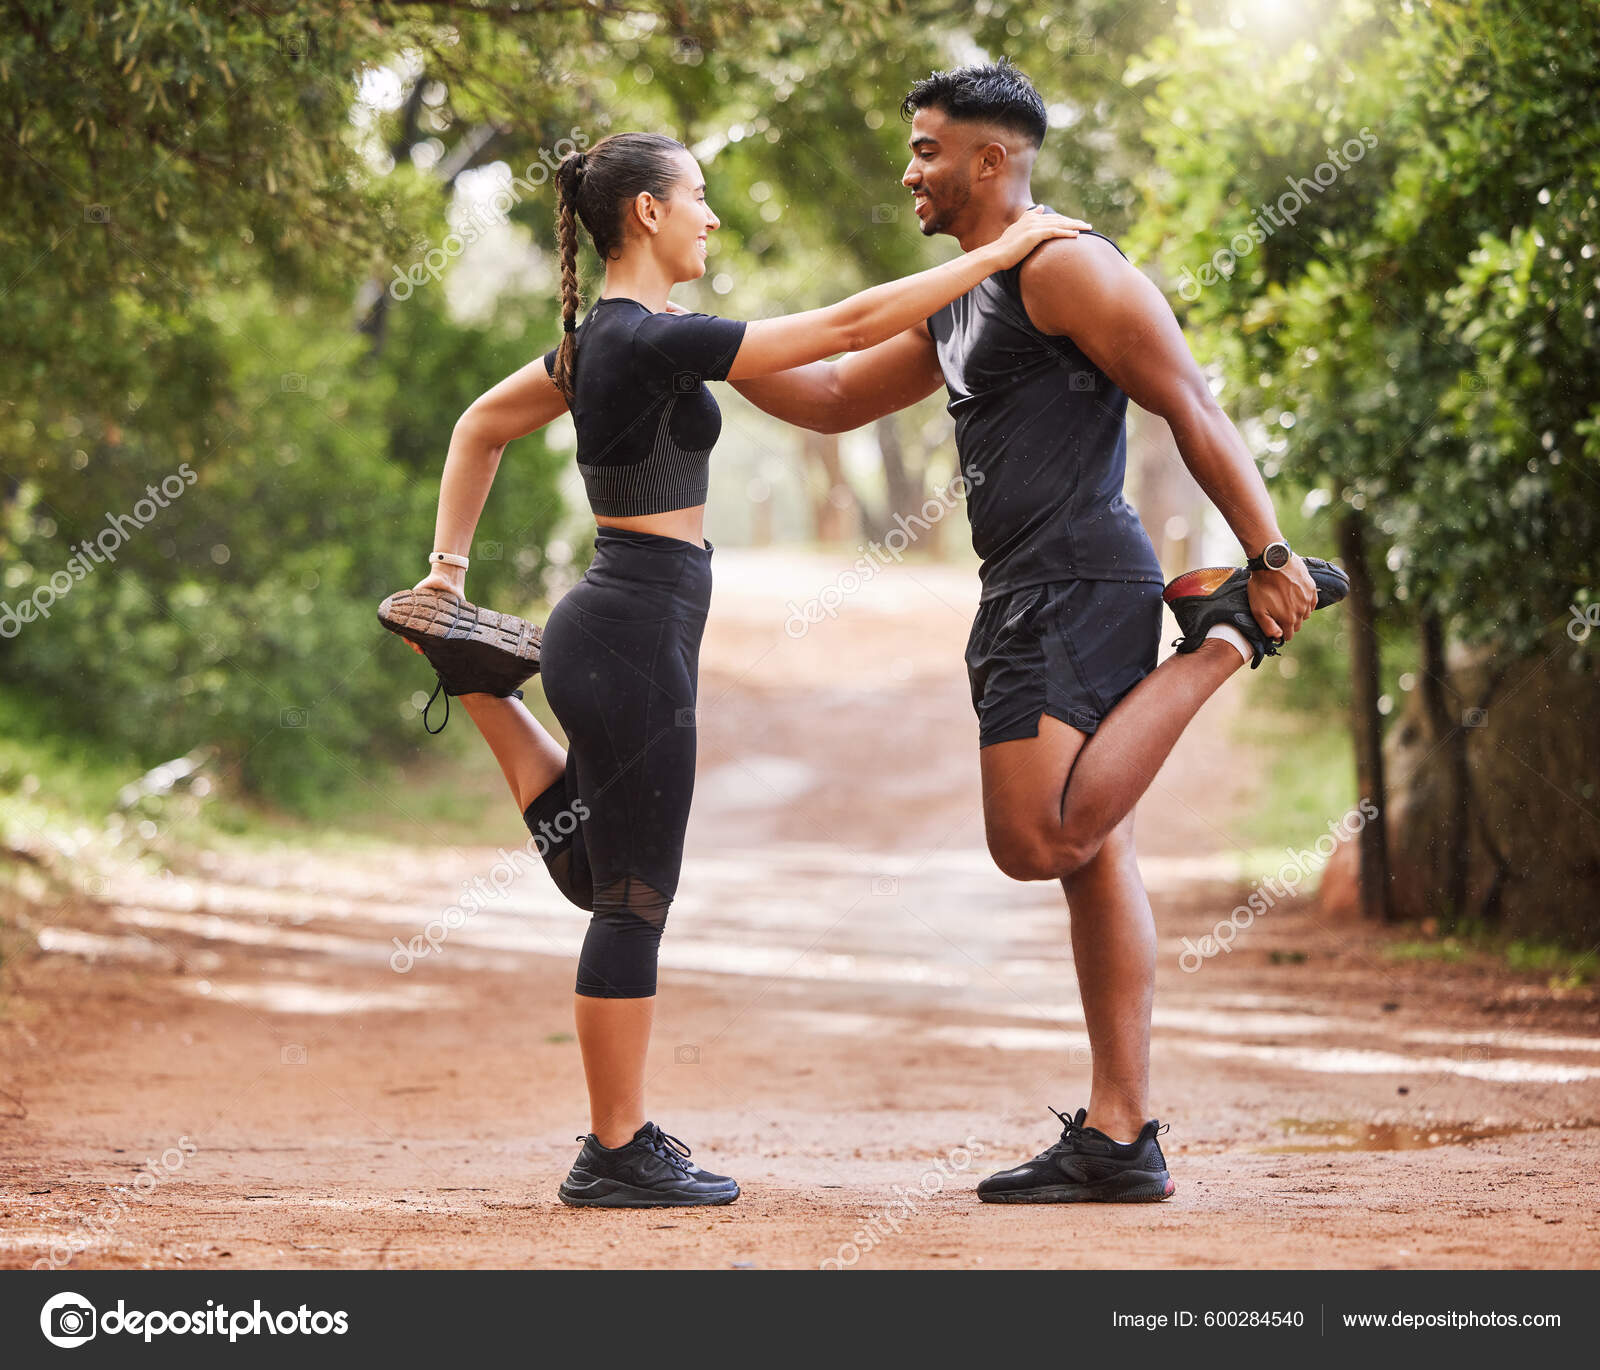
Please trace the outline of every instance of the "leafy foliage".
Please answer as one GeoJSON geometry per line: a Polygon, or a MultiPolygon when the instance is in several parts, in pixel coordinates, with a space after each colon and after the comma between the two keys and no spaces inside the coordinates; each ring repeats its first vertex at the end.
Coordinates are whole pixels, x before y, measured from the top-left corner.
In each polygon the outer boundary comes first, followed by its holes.
{"type": "MultiPolygon", "coordinates": [[[[451,425],[475,395],[555,341],[549,283],[504,298],[495,316],[469,325],[451,317],[432,282],[401,303],[381,296],[383,284],[449,231],[444,217],[459,178],[491,163],[531,168],[576,127],[592,140],[617,127],[665,128],[700,151],[727,224],[710,281],[684,302],[748,316],[809,307],[948,254],[911,229],[899,181],[906,155],[897,101],[915,78],[971,56],[970,38],[1016,57],[1053,103],[1066,102],[1075,136],[1054,143],[1039,188],[1065,207],[1126,215],[1136,155],[1122,62],[1167,21],[1166,3],[930,4],[542,0],[537,6],[315,0],[290,8],[154,0],[97,5],[15,0],[0,38],[0,171],[9,192],[0,222],[0,366],[12,382],[0,403],[0,601],[48,611],[0,643],[0,671],[49,701],[63,730],[105,737],[154,761],[215,741],[248,789],[301,802],[331,776],[396,750],[416,729],[408,694],[428,676],[375,626],[372,605],[386,591],[417,579],[451,425]],[[76,550],[120,517],[127,531],[110,561],[76,550]]],[[[536,437],[508,451],[474,551],[473,593],[495,599],[536,592],[558,504],[559,457],[536,437]]],[[[537,248],[551,248],[551,195],[535,190],[508,210],[537,248]]]]}
{"type": "MultiPolygon", "coordinates": [[[[437,497],[437,470],[415,470],[391,454],[412,442],[440,454],[459,409],[447,393],[405,388],[416,355],[396,346],[372,366],[364,339],[350,328],[330,333],[308,303],[281,310],[260,284],[245,293],[216,296],[185,317],[143,316],[123,297],[124,318],[150,331],[130,373],[127,411],[114,418],[58,411],[38,436],[40,479],[24,480],[5,517],[5,602],[38,604],[46,614],[3,645],[6,676],[54,698],[60,727],[110,738],[158,758],[178,754],[202,740],[221,742],[245,785],[287,800],[300,798],[331,768],[397,745],[416,725],[408,695],[429,678],[376,624],[372,609],[385,592],[416,580],[437,497]],[[49,593],[53,575],[67,593],[49,593]]],[[[542,546],[557,513],[553,461],[537,438],[514,446],[503,465],[500,499],[480,531],[512,550],[475,564],[475,581],[491,598],[529,592],[542,565],[542,546]]],[[[521,364],[517,342],[469,333],[438,316],[419,291],[396,338],[426,343],[488,375],[521,364]]]]}
{"type": "Polygon", "coordinates": [[[1215,36],[1185,23],[1151,50],[1159,86],[1148,131],[1159,168],[1152,186],[1164,213],[1142,231],[1191,302],[1187,321],[1224,362],[1235,407],[1271,425],[1270,467],[1303,484],[1325,516],[1345,505],[1370,510],[1396,601],[1437,614],[1461,638],[1495,637],[1516,650],[1557,642],[1571,603],[1584,603],[1600,580],[1600,130],[1594,95],[1600,76],[1600,13],[1562,0],[1443,0],[1400,6],[1342,0],[1320,27],[1287,41],[1215,36]]]}

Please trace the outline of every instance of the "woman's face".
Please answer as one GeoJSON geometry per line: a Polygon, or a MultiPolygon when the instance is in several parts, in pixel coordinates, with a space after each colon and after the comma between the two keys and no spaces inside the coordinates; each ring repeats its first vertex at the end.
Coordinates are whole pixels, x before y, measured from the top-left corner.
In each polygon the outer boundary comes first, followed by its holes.
{"type": "Polygon", "coordinates": [[[675,281],[697,280],[705,272],[709,233],[720,226],[720,221],[707,203],[704,178],[696,160],[686,151],[676,154],[680,172],[667,199],[654,201],[654,252],[668,269],[675,281]]]}

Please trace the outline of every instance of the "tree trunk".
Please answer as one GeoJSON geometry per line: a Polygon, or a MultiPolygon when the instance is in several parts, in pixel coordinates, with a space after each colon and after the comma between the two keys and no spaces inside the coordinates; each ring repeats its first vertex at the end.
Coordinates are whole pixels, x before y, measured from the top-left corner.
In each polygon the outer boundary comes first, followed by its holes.
{"type": "Polygon", "coordinates": [[[1144,527],[1155,548],[1161,564],[1172,574],[1204,563],[1204,533],[1208,500],[1184,464],[1165,419],[1132,405],[1128,412],[1128,488],[1144,527]]]}
{"type": "Polygon", "coordinates": [[[1471,836],[1471,787],[1465,727],[1477,726],[1479,710],[1462,710],[1460,698],[1449,682],[1443,628],[1436,612],[1427,612],[1421,617],[1421,681],[1422,701],[1432,729],[1433,745],[1445,749],[1450,780],[1450,811],[1435,854],[1435,867],[1439,874],[1437,887],[1445,891],[1446,926],[1455,926],[1465,917],[1471,836]]]}
{"type": "MultiPolygon", "coordinates": [[[[870,536],[881,540],[894,525],[895,514],[910,516],[920,511],[925,499],[925,474],[922,469],[914,473],[908,470],[898,422],[894,414],[877,419],[874,425],[874,432],[879,448],[886,482],[886,506],[882,520],[876,520],[870,536]]],[[[936,523],[925,538],[926,549],[936,555],[940,546],[939,532],[942,525],[936,523]]]]}
{"type": "Polygon", "coordinates": [[[860,505],[855,493],[844,476],[837,435],[807,431],[802,434],[802,443],[807,459],[818,467],[822,476],[822,494],[813,501],[815,536],[821,543],[840,543],[850,540],[859,521],[860,505]]]}
{"type": "Polygon", "coordinates": [[[1600,828],[1593,807],[1600,785],[1600,730],[1582,723],[1600,714],[1600,657],[1574,650],[1561,667],[1544,651],[1515,655],[1500,643],[1452,651],[1448,684],[1449,732],[1439,738],[1422,689],[1412,692],[1405,713],[1388,728],[1384,750],[1388,801],[1387,839],[1393,864],[1390,897],[1395,916],[1408,921],[1436,920],[1440,931],[1455,931],[1460,917],[1502,936],[1557,941],[1577,952],[1592,947],[1600,930],[1593,891],[1600,886],[1600,828]],[[1470,787],[1468,833],[1457,828],[1456,806],[1461,776],[1452,743],[1464,750],[1470,787]]]}
{"type": "MultiPolygon", "coordinates": [[[[402,105],[399,130],[389,149],[390,154],[397,166],[410,162],[410,150],[421,138],[419,122],[423,104],[422,98],[427,78],[419,77],[411,86],[402,105]]],[[[357,324],[356,331],[369,338],[369,357],[376,358],[382,351],[386,342],[389,304],[388,289],[392,278],[378,271],[370,281],[377,287],[377,293],[367,313],[357,324]]]]}
{"type": "Polygon", "coordinates": [[[1345,609],[1350,621],[1353,727],[1356,754],[1358,790],[1364,813],[1377,812],[1363,826],[1360,837],[1360,886],[1363,916],[1384,923],[1392,920],[1382,744],[1382,719],[1378,706],[1380,690],[1380,660],[1375,618],[1375,598],[1369,565],[1366,558],[1364,521],[1360,513],[1351,509],[1339,526],[1340,554],[1352,585],[1345,609]]]}

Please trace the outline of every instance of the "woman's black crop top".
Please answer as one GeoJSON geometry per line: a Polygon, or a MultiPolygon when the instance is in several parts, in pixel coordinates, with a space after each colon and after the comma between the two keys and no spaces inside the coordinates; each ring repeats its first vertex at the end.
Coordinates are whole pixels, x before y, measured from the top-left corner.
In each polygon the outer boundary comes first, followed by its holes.
{"type": "MultiPolygon", "coordinates": [[[[598,298],[578,326],[572,411],[577,433],[577,461],[594,514],[609,517],[637,517],[704,504],[707,496],[709,455],[722,429],[720,409],[703,382],[725,379],[742,342],[746,322],[698,313],[654,313],[637,301],[621,297],[598,298]]],[[[553,374],[557,349],[544,355],[547,370],[553,374]]]]}

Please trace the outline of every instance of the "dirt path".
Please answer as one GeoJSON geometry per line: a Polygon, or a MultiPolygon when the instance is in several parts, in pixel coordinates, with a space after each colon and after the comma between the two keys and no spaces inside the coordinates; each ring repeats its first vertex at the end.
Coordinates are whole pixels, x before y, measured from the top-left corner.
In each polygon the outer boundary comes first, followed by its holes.
{"type": "Polygon", "coordinates": [[[1600,1262],[1600,1225],[1586,1180],[1600,1157],[1600,1044],[1594,991],[1557,995],[1503,972],[1385,962],[1372,935],[1285,900],[1192,974],[1179,958],[1235,906],[1236,821],[1252,769],[1228,740],[1228,720],[1250,697],[1247,675],[1207,707],[1141,808],[1141,845],[1161,935],[1154,1050],[1155,1097],[1178,1194],[1159,1208],[988,1208],[971,1197],[978,1177],[1041,1149],[1060,1130],[1045,1109],[1087,1102],[1088,1063],[1060,892],[1000,877],[983,851],[973,722],[959,665],[974,585],[950,569],[899,569],[868,584],[799,641],[784,633],[785,608],[834,582],[834,562],[722,553],[702,688],[702,765],[688,864],[664,948],[651,1088],[653,1116],[745,1186],[736,1206],[700,1213],[574,1213],[553,1198],[587,1119],[569,1001],[582,920],[533,872],[399,975],[390,955],[527,838],[509,802],[487,813],[481,846],[318,854],[199,854],[170,874],[121,872],[100,907],[73,909],[42,932],[48,952],[9,967],[0,1038],[0,1131],[0,1266],[71,1257],[72,1266],[818,1266],[1592,1266],[1600,1262]]]}

